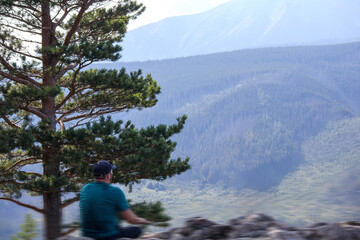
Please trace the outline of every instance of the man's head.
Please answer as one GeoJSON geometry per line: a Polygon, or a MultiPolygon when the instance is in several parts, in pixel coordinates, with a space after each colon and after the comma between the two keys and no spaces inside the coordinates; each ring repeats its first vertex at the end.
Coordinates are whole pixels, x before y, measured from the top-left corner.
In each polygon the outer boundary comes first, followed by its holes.
{"type": "Polygon", "coordinates": [[[110,161],[102,160],[94,164],[93,170],[94,176],[97,180],[105,180],[109,179],[109,181],[111,180],[112,170],[116,168],[116,166],[110,161]]]}

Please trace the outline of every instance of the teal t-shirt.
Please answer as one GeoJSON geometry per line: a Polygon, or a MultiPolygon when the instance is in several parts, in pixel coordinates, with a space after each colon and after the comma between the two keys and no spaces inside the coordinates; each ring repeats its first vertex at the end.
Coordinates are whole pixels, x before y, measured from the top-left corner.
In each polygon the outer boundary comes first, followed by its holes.
{"type": "Polygon", "coordinates": [[[118,213],[130,209],[122,190],[107,183],[96,181],[84,186],[80,194],[80,212],[81,228],[84,236],[94,238],[101,238],[117,234],[119,232],[118,225],[118,213]]]}

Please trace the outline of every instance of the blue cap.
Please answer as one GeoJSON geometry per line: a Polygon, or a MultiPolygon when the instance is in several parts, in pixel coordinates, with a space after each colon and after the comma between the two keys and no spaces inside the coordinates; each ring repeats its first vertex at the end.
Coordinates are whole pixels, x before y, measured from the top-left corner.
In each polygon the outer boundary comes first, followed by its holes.
{"type": "Polygon", "coordinates": [[[93,170],[94,176],[100,176],[105,175],[111,172],[111,170],[116,168],[116,166],[110,161],[102,160],[94,164],[93,170]]]}

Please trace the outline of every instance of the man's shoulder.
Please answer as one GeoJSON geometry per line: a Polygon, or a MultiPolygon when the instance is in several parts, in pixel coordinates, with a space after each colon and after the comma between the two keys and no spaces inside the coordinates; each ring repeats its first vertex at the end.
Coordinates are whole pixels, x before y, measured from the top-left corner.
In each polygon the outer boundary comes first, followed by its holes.
{"type": "Polygon", "coordinates": [[[118,187],[107,183],[95,181],[87,184],[82,188],[81,192],[94,191],[103,191],[110,192],[113,194],[124,194],[122,190],[118,187]]]}
{"type": "Polygon", "coordinates": [[[114,186],[109,184],[109,187],[107,189],[108,196],[112,197],[110,198],[119,199],[123,199],[125,198],[125,194],[118,186],[114,186]]]}
{"type": "Polygon", "coordinates": [[[82,187],[82,190],[86,189],[91,188],[94,186],[96,186],[95,182],[91,182],[82,187]]]}
{"type": "Polygon", "coordinates": [[[115,186],[109,184],[109,186],[108,190],[111,191],[116,192],[123,193],[123,192],[119,187],[115,186]]]}

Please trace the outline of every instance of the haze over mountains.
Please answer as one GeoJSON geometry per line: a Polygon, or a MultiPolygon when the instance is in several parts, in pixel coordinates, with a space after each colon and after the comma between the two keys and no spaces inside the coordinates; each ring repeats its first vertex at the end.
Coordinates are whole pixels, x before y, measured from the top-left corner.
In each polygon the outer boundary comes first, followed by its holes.
{"type": "Polygon", "coordinates": [[[289,0],[232,0],[211,10],[199,14],[169,18],[156,23],[150,24],[128,32],[122,45],[124,49],[122,61],[136,61],[162,59],[236,50],[241,49],[274,46],[291,46],[352,42],[360,39],[360,1],[356,0],[303,0],[299,1],[289,0]]]}

